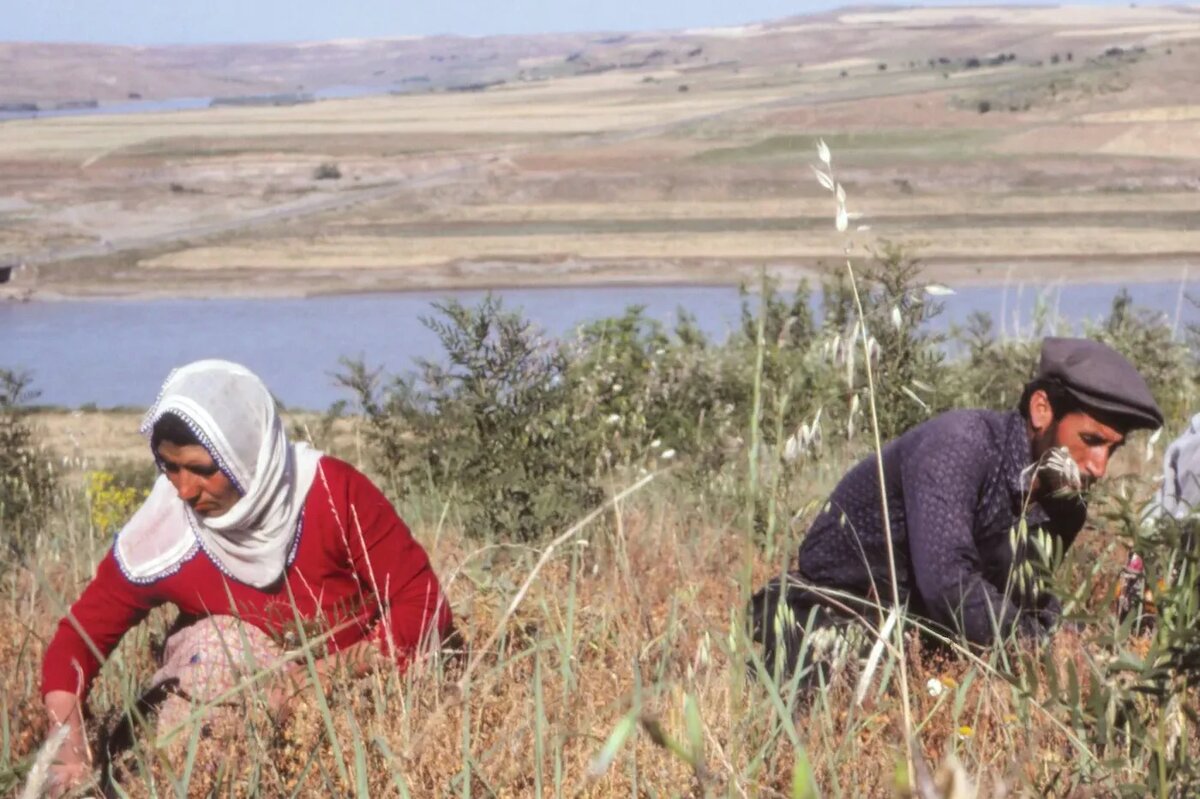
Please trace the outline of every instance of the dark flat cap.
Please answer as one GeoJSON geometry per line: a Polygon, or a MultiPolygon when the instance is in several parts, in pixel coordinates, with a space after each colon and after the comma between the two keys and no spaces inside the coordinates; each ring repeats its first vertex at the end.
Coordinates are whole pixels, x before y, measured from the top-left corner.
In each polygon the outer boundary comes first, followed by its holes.
{"type": "Polygon", "coordinates": [[[1163,416],[1144,379],[1126,358],[1105,344],[1090,339],[1047,337],[1043,342],[1037,378],[1057,381],[1086,408],[1117,415],[1127,420],[1129,429],[1143,428],[1154,429],[1163,426],[1163,416]]]}

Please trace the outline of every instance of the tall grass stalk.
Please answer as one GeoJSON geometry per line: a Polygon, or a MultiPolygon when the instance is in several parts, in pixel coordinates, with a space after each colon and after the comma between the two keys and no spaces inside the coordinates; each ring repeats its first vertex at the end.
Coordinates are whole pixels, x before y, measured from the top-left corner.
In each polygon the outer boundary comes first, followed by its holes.
{"type": "MultiPolygon", "coordinates": [[[[893,632],[900,671],[900,682],[905,738],[904,751],[909,779],[915,774],[912,754],[914,730],[912,715],[912,701],[909,695],[908,668],[904,642],[905,612],[900,603],[895,556],[887,497],[879,419],[871,348],[869,342],[867,320],[851,259],[847,256],[845,265],[859,320],[858,328],[862,345],[864,369],[867,381],[868,405],[871,416],[873,441],[879,487],[885,546],[891,587],[892,611],[900,620],[893,632]]],[[[832,192],[836,203],[835,227],[841,233],[846,233],[849,217],[844,189],[835,179],[830,152],[824,141],[819,141],[817,149],[819,157],[828,173],[817,172],[818,181],[832,192]]],[[[880,607],[880,617],[885,616],[880,607]]]]}

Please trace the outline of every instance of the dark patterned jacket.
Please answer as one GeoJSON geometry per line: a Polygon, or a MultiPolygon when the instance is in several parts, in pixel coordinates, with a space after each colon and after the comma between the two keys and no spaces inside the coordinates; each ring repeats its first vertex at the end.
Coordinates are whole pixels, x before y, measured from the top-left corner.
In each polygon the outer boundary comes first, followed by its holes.
{"type": "MultiPolygon", "coordinates": [[[[947,412],[909,430],[883,448],[883,461],[900,599],[912,611],[974,643],[986,644],[1017,629],[1022,635],[1039,635],[1058,620],[1059,604],[1051,595],[1035,593],[1029,580],[1021,587],[1013,572],[1025,559],[1025,548],[1014,535],[1023,514],[1028,531],[1040,529],[1059,537],[1065,552],[1086,520],[1086,505],[1079,499],[1031,501],[1028,489],[1032,458],[1025,420],[1017,411],[958,410],[947,412]]],[[[872,454],[845,475],[800,545],[798,575],[804,582],[891,604],[891,591],[876,459],[872,454]]]]}

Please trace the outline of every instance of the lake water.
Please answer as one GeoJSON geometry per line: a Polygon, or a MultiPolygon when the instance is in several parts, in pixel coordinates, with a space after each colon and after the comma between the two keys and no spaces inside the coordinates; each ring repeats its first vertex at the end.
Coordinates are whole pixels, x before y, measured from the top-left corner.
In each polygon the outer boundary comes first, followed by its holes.
{"type": "Polygon", "coordinates": [[[194,110],[208,108],[212,98],[202,97],[176,98],[162,100],[133,100],[101,104],[93,108],[68,108],[58,109],[48,108],[35,111],[0,111],[0,120],[40,118],[70,116],[164,112],[194,110]]]}
{"type": "MultiPolygon", "coordinates": [[[[101,407],[149,405],[170,368],[198,358],[219,357],[242,362],[260,374],[287,406],[321,409],[349,396],[332,378],[341,356],[360,357],[392,374],[410,372],[415,358],[439,359],[437,339],[419,320],[433,313],[431,302],[451,297],[475,304],[485,295],[481,291],[328,296],[308,299],[112,301],[0,303],[0,368],[31,370],[42,403],[75,407],[91,402],[101,407]]],[[[705,332],[721,340],[739,323],[740,301],[737,290],[726,286],[511,289],[497,293],[508,308],[519,308],[550,335],[566,335],[583,321],[617,315],[632,303],[646,306],[647,315],[670,323],[680,307],[692,312],[705,332]]],[[[1074,323],[1100,319],[1107,313],[1118,285],[966,287],[943,299],[946,311],[937,321],[938,328],[965,321],[974,310],[991,313],[1010,335],[1015,331],[1027,333],[1038,296],[1074,323]]],[[[1130,285],[1135,304],[1161,312],[1180,326],[1200,322],[1200,312],[1183,297],[1181,282],[1130,285]]]]}
{"type": "MultiPolygon", "coordinates": [[[[212,97],[183,97],[157,100],[132,100],[102,103],[94,107],[60,108],[46,108],[35,111],[0,111],[0,122],[7,120],[73,116],[173,112],[205,109],[211,107],[212,97]]],[[[324,88],[309,93],[316,100],[357,98],[388,94],[389,90],[385,87],[375,86],[339,85],[324,88]]]]}

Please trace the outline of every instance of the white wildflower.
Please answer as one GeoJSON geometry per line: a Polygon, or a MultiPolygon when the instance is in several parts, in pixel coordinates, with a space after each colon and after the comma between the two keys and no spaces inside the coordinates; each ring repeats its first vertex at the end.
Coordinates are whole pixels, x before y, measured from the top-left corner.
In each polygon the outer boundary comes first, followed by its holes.
{"type": "Polygon", "coordinates": [[[946,296],[955,294],[954,290],[946,286],[939,284],[929,284],[924,287],[924,291],[931,296],[946,296]]]}
{"type": "Polygon", "coordinates": [[[618,424],[621,420],[621,415],[614,413],[607,417],[606,422],[609,425],[614,425],[618,424]]]}
{"type": "Polygon", "coordinates": [[[658,449],[661,445],[661,439],[654,439],[649,445],[651,449],[658,449]]]}
{"type": "Polygon", "coordinates": [[[665,460],[670,460],[674,458],[677,452],[673,449],[668,449],[661,453],[660,457],[665,460]]]}
{"type": "Polygon", "coordinates": [[[934,678],[930,678],[926,685],[927,691],[931,697],[938,698],[944,693],[945,687],[941,680],[934,678]]]}
{"type": "Polygon", "coordinates": [[[1077,464],[1071,456],[1067,448],[1059,446],[1050,450],[1046,457],[1044,467],[1052,474],[1058,477],[1061,484],[1062,490],[1069,492],[1078,492],[1082,490],[1082,478],[1077,464]]]}
{"type": "Polygon", "coordinates": [[[898,306],[893,306],[891,313],[892,323],[897,330],[901,330],[903,326],[903,320],[901,312],[898,306]]]}

